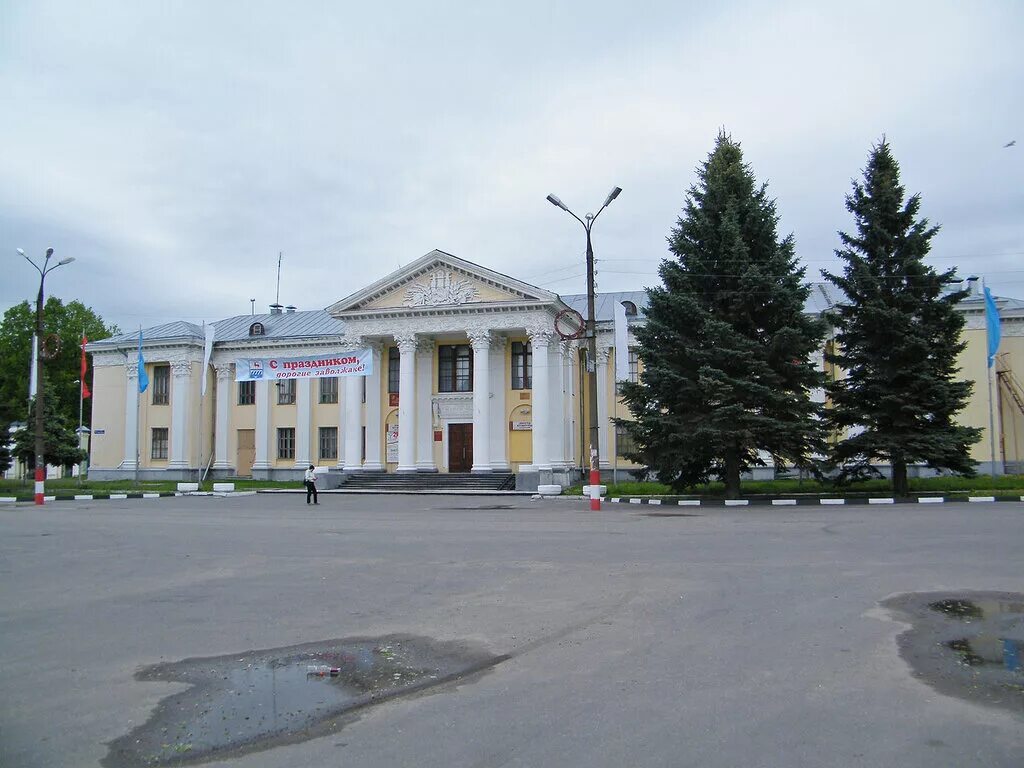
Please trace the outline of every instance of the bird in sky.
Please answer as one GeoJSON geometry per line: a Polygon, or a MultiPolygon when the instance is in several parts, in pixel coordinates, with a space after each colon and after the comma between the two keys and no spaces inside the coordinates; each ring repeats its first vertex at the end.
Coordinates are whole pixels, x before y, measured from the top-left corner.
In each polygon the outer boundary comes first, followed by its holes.
{"type": "Polygon", "coordinates": [[[1011,140],[1002,147],[1006,148],[1014,146],[1016,144],[1016,140],[1011,140]]]}

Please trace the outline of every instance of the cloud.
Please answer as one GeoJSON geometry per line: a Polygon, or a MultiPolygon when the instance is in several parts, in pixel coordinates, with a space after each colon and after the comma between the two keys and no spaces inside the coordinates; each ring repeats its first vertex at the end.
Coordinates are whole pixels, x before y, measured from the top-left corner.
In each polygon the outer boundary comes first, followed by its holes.
{"type": "MultiPolygon", "coordinates": [[[[944,227],[935,245],[935,262],[992,274],[998,292],[1024,294],[1016,253],[1022,253],[1020,153],[1000,148],[1021,116],[1022,71],[1016,54],[1024,13],[1009,5],[874,4],[840,7],[811,3],[711,5],[664,3],[577,6],[529,4],[391,4],[340,9],[334,4],[99,5],[36,3],[0,11],[7,35],[0,49],[0,99],[11,107],[0,131],[6,151],[0,154],[0,238],[7,249],[57,247],[78,257],[70,290],[125,326],[177,318],[210,319],[248,311],[251,296],[263,307],[274,298],[277,252],[284,251],[281,300],[307,308],[327,305],[436,247],[564,293],[582,291],[583,234],[579,225],[543,200],[554,191],[581,214],[596,208],[615,184],[625,190],[594,229],[601,285],[635,289],[651,282],[694,172],[723,126],[742,142],[750,163],[778,200],[783,232],[793,231],[811,274],[831,260],[837,230],[851,225],[842,201],[873,143],[884,133],[891,139],[909,191],[922,192],[924,213],[944,227]]],[[[34,294],[31,271],[13,271],[0,299],[7,305],[34,294]]]]}

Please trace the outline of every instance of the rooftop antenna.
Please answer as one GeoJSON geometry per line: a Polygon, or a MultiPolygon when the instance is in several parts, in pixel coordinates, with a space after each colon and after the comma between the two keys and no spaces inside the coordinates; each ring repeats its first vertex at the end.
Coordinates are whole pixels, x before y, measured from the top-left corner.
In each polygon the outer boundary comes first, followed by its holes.
{"type": "Polygon", "coordinates": [[[282,258],[283,252],[279,251],[278,265],[277,272],[277,287],[275,300],[275,304],[279,304],[280,282],[280,278],[282,258]]]}

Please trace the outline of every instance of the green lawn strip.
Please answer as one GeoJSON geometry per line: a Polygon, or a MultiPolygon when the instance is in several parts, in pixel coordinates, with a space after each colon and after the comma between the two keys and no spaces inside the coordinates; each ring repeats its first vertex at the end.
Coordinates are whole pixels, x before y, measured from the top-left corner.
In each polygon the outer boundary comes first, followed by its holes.
{"type": "MultiPolygon", "coordinates": [[[[773,481],[748,481],[741,484],[742,497],[763,497],[768,498],[814,496],[841,497],[886,497],[892,495],[891,487],[887,480],[868,480],[841,486],[809,480],[796,480],[785,479],[773,481]]],[[[917,478],[910,480],[911,495],[929,495],[974,496],[987,495],[1012,497],[1024,494],[1024,475],[1006,475],[996,477],[980,476],[974,478],[952,477],[917,478]]],[[[712,483],[676,491],[665,485],[653,482],[626,482],[607,485],[606,497],[646,496],[680,498],[724,498],[724,487],[723,483],[712,483]]],[[[564,490],[562,495],[582,495],[582,486],[577,485],[564,490]]]]}

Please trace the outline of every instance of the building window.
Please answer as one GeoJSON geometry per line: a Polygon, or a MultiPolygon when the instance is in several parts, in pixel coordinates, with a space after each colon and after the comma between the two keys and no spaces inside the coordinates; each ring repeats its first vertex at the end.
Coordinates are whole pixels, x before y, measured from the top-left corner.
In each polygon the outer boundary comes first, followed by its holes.
{"type": "Polygon", "coordinates": [[[338,459],[338,427],[319,427],[319,456],[321,460],[338,459]]]}
{"type": "Polygon", "coordinates": [[[319,379],[319,404],[333,404],[338,403],[339,378],[335,377],[323,377],[319,379]]]}
{"type": "Polygon", "coordinates": [[[265,329],[264,325],[260,322],[255,322],[250,325],[249,331],[249,336],[265,336],[265,329]]]}
{"type": "Polygon", "coordinates": [[[284,379],[277,382],[278,388],[278,405],[290,405],[295,404],[296,396],[296,381],[293,379],[284,379]]]}
{"type": "Polygon", "coordinates": [[[362,375],[361,380],[361,403],[364,404],[366,403],[367,387],[367,377],[362,375]]]}
{"type": "Polygon", "coordinates": [[[532,350],[530,342],[513,342],[511,346],[511,352],[512,368],[511,372],[512,390],[532,389],[532,350]]]}
{"type": "Polygon", "coordinates": [[[277,428],[277,454],[279,459],[295,459],[295,428],[277,428]]]}
{"type": "Polygon", "coordinates": [[[238,405],[252,405],[255,403],[256,381],[242,381],[238,383],[238,405]]]}
{"type": "Polygon", "coordinates": [[[155,460],[166,460],[168,457],[168,428],[152,428],[151,435],[151,458],[155,460]]]}
{"type": "Polygon", "coordinates": [[[152,405],[169,405],[170,374],[170,365],[155,365],[153,368],[152,393],[152,405]]]}
{"type": "Polygon", "coordinates": [[[616,456],[625,456],[631,454],[635,454],[637,450],[636,440],[623,429],[616,427],[615,439],[616,445],[616,456]]]}
{"type": "Polygon", "coordinates": [[[635,303],[631,301],[626,300],[621,302],[621,303],[625,310],[625,314],[628,316],[637,316],[637,308],[635,303]]]}
{"type": "Polygon", "coordinates": [[[470,345],[441,345],[439,349],[439,369],[438,392],[471,392],[473,384],[472,355],[470,345]]]}
{"type": "Polygon", "coordinates": [[[630,349],[628,355],[628,380],[632,383],[638,383],[639,363],[639,358],[638,351],[634,349],[630,349]]]}
{"type": "Polygon", "coordinates": [[[388,393],[399,393],[400,369],[400,355],[398,347],[391,347],[388,351],[388,393]]]}

